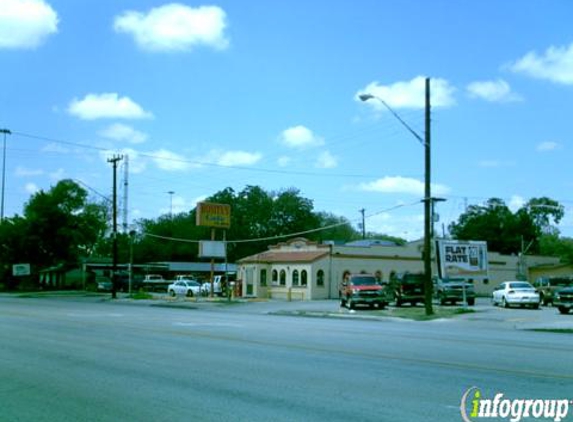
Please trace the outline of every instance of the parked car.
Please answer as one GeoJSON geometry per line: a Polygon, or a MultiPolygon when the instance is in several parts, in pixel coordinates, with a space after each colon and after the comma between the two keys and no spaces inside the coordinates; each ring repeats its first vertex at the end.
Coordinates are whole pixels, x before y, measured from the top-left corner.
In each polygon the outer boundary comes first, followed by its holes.
{"type": "Polygon", "coordinates": [[[384,308],[389,302],[385,286],[379,283],[376,277],[371,274],[349,274],[341,284],[339,288],[340,307],[346,306],[350,309],[354,309],[355,305],[362,304],[374,307],[384,308]]]}
{"type": "Polygon", "coordinates": [[[201,291],[201,284],[194,280],[179,280],[169,285],[167,290],[169,295],[173,296],[180,295],[184,295],[190,297],[200,295],[201,291]]]}
{"type": "Polygon", "coordinates": [[[102,292],[110,292],[112,289],[112,281],[107,277],[101,276],[97,276],[96,279],[96,285],[97,291],[102,292]]]}
{"type": "Polygon", "coordinates": [[[211,287],[213,290],[213,295],[219,296],[223,296],[223,285],[222,287],[223,276],[219,275],[215,275],[213,279],[213,284],[209,281],[204,282],[201,286],[201,291],[203,295],[207,296],[211,294],[211,287]]]}
{"type": "Polygon", "coordinates": [[[414,273],[404,272],[406,273],[396,274],[391,277],[389,287],[393,299],[398,307],[405,303],[409,303],[414,307],[418,302],[423,303],[424,301],[424,273],[414,273]]]}
{"type": "Polygon", "coordinates": [[[508,308],[513,305],[518,305],[522,307],[527,306],[531,307],[535,309],[539,308],[540,302],[540,295],[530,283],[522,281],[507,281],[502,283],[496,288],[494,290],[492,296],[492,303],[495,305],[499,305],[508,308]]]}
{"type": "Polygon", "coordinates": [[[447,304],[448,302],[454,305],[458,302],[462,302],[466,300],[468,305],[473,306],[475,303],[475,298],[476,296],[473,284],[462,278],[436,278],[434,281],[434,294],[436,299],[443,305],[447,304]]]}
{"type": "Polygon", "coordinates": [[[563,288],[554,292],[553,305],[558,308],[559,312],[562,314],[568,314],[573,307],[573,286],[569,287],[563,288]]]}
{"type": "Polygon", "coordinates": [[[540,277],[536,279],[533,285],[536,289],[540,295],[541,301],[543,305],[548,305],[553,303],[554,298],[554,294],[556,291],[565,287],[573,286],[573,277],[561,276],[557,276],[555,277],[540,277]]]}

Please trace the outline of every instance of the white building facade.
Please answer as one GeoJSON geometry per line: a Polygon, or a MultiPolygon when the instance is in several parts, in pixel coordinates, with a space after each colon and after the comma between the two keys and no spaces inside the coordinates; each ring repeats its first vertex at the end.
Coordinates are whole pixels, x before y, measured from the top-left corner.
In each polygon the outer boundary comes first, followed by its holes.
{"type": "MultiPolygon", "coordinates": [[[[338,299],[338,288],[346,273],[373,273],[383,282],[389,280],[393,274],[408,272],[423,272],[424,264],[422,258],[423,241],[412,242],[402,246],[376,241],[357,242],[343,245],[329,244],[319,244],[303,238],[297,238],[269,247],[269,250],[238,260],[237,282],[242,283],[242,296],[291,300],[338,299]]],[[[529,267],[559,265],[559,258],[535,256],[507,256],[488,252],[489,269],[488,278],[473,280],[477,295],[489,295],[495,286],[504,281],[516,279],[522,273],[527,279],[530,275],[529,267]]],[[[437,275],[437,265],[433,258],[433,274],[437,275]]]]}

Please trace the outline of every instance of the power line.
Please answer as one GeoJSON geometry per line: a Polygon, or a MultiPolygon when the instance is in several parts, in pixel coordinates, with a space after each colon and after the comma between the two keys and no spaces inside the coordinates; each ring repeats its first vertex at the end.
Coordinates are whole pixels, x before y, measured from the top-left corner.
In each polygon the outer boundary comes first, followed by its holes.
{"type": "MultiPolygon", "coordinates": [[[[353,219],[345,222],[337,223],[322,227],[298,232],[253,239],[232,240],[228,240],[227,243],[247,243],[267,241],[276,240],[284,238],[295,237],[301,236],[307,234],[323,231],[353,223],[358,219],[353,219]]],[[[142,233],[142,235],[159,239],[178,242],[189,243],[198,243],[202,241],[196,240],[178,238],[166,236],[157,235],[149,233],[142,233]]],[[[367,216],[367,218],[392,211],[396,209],[419,204],[421,202],[417,201],[407,204],[401,204],[376,212],[367,216]]]]}

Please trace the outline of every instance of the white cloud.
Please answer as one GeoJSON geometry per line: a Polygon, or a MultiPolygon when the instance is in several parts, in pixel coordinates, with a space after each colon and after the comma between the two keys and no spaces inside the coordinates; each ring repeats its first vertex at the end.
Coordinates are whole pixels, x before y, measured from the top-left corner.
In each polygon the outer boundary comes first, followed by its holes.
{"type": "Polygon", "coordinates": [[[511,91],[510,85],[504,80],[499,79],[494,81],[476,81],[471,83],[466,87],[471,97],[478,98],[491,102],[505,102],[520,101],[521,97],[511,91]]]}
{"type": "Polygon", "coordinates": [[[559,149],[560,145],[556,142],[550,141],[545,141],[537,145],[536,149],[540,152],[546,152],[553,151],[559,149]]]}
{"type": "MultiPolygon", "coordinates": [[[[372,82],[356,94],[356,100],[361,101],[359,96],[363,94],[369,94],[381,99],[394,109],[405,108],[421,109],[425,108],[425,76],[418,76],[409,81],[403,82],[399,82],[389,85],[381,85],[377,82],[372,82]]],[[[431,107],[447,107],[455,105],[455,100],[454,95],[455,89],[447,80],[438,78],[430,80],[431,107]]],[[[385,110],[384,105],[375,99],[371,99],[366,102],[377,110],[385,110]]]]}
{"type": "Polygon", "coordinates": [[[50,178],[55,181],[59,181],[65,178],[66,174],[65,170],[63,168],[59,168],[59,169],[49,174],[50,178]]]}
{"type": "Polygon", "coordinates": [[[24,186],[25,191],[29,194],[32,195],[40,191],[40,188],[34,183],[30,183],[32,182],[28,183],[24,186]]]}
{"type": "Polygon", "coordinates": [[[424,215],[422,214],[403,215],[387,213],[383,213],[369,217],[366,221],[366,230],[378,233],[382,233],[406,239],[406,240],[411,241],[417,240],[423,237],[423,231],[424,215]]]}
{"type": "Polygon", "coordinates": [[[16,176],[20,177],[24,177],[39,176],[44,174],[44,171],[40,169],[29,169],[19,166],[18,165],[15,172],[16,176]]]}
{"type": "Polygon", "coordinates": [[[192,167],[188,160],[183,156],[173,152],[163,149],[150,153],[155,165],[162,170],[171,171],[185,171],[192,167]]]}
{"type": "Polygon", "coordinates": [[[299,149],[304,149],[324,145],[324,140],[316,135],[309,129],[302,125],[298,125],[284,130],[279,137],[279,142],[290,148],[299,149]]]}
{"type": "Polygon", "coordinates": [[[292,160],[290,157],[286,156],[280,156],[277,161],[277,165],[280,167],[284,167],[288,166],[291,162],[292,160]]]}
{"type": "Polygon", "coordinates": [[[526,202],[524,198],[518,195],[513,195],[510,200],[508,204],[508,208],[513,212],[515,212],[521,208],[526,204],[526,202]]]}
{"type": "Polygon", "coordinates": [[[337,167],[338,163],[338,159],[331,154],[330,152],[326,151],[325,151],[320,154],[319,155],[314,167],[327,169],[328,168],[333,168],[337,167]]]}
{"type": "Polygon", "coordinates": [[[139,105],[133,101],[128,97],[121,97],[116,93],[104,93],[102,94],[88,94],[81,100],[73,99],[68,108],[69,113],[84,120],[93,120],[103,118],[112,118],[135,119],[150,118],[154,116],[145,110],[139,105]]]}
{"type": "Polygon", "coordinates": [[[148,160],[146,156],[135,150],[130,148],[124,148],[119,150],[111,150],[101,151],[99,155],[102,161],[106,162],[106,165],[110,165],[109,160],[113,158],[119,156],[123,158],[119,162],[120,168],[127,163],[129,173],[133,174],[137,174],[141,173],[146,170],[148,160]]]}
{"type": "MultiPolygon", "coordinates": [[[[187,211],[194,206],[188,205],[183,197],[175,194],[175,191],[174,194],[167,196],[166,201],[167,207],[164,207],[159,210],[160,214],[170,214],[171,212],[175,215],[187,211]]],[[[166,193],[169,194],[169,192],[166,193]]]]}
{"type": "Polygon", "coordinates": [[[226,12],[218,6],[202,6],[195,8],[176,3],[172,3],[155,8],[146,13],[134,11],[127,11],[114,19],[114,28],[116,32],[128,33],[134,37],[135,41],[140,48],[150,51],[187,51],[196,46],[204,45],[219,49],[224,49],[228,46],[229,42],[225,35],[226,21],[226,12]]]}
{"type": "Polygon", "coordinates": [[[40,150],[43,152],[55,153],[62,154],[66,154],[71,152],[70,149],[66,148],[59,144],[55,143],[49,143],[40,150]]]}
{"type": "MultiPolygon", "coordinates": [[[[358,186],[359,190],[384,193],[398,193],[424,196],[424,183],[420,180],[398,176],[395,177],[386,177],[367,183],[362,183],[358,186]]],[[[433,195],[444,195],[449,193],[450,191],[449,187],[438,184],[432,184],[431,186],[433,195]]]]}
{"type": "Polygon", "coordinates": [[[136,130],[130,126],[123,124],[119,123],[115,123],[100,131],[100,136],[110,139],[118,141],[122,141],[134,144],[144,143],[147,139],[147,134],[136,130]]]}
{"type": "Polygon", "coordinates": [[[11,49],[32,49],[37,47],[43,43],[48,36],[57,32],[58,20],[58,15],[50,5],[42,0],[0,0],[0,48],[11,49]]]}
{"type": "Polygon", "coordinates": [[[509,69],[517,73],[523,73],[534,78],[543,79],[558,83],[569,85],[573,85],[573,43],[568,46],[558,47],[551,46],[547,49],[544,54],[540,55],[533,51],[528,53],[516,62],[509,65],[509,69]]]}
{"type": "Polygon", "coordinates": [[[258,162],[262,159],[262,154],[258,153],[251,153],[243,151],[229,151],[222,153],[216,153],[217,157],[216,161],[218,165],[225,166],[243,166],[256,164],[258,162]]]}

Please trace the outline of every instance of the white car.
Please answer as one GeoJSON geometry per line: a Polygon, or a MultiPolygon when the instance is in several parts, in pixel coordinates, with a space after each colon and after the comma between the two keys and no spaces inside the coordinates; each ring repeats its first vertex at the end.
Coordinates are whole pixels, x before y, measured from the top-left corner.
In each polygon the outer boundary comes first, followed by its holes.
{"type": "Polygon", "coordinates": [[[525,306],[529,306],[535,309],[539,308],[540,302],[540,295],[530,283],[522,281],[507,281],[502,283],[496,288],[494,290],[492,296],[492,303],[495,305],[500,305],[507,308],[513,305],[525,306]]]}
{"type": "Polygon", "coordinates": [[[174,296],[179,295],[183,295],[191,297],[193,296],[200,295],[201,291],[201,284],[194,280],[180,280],[169,285],[167,290],[169,295],[174,296]]]}

